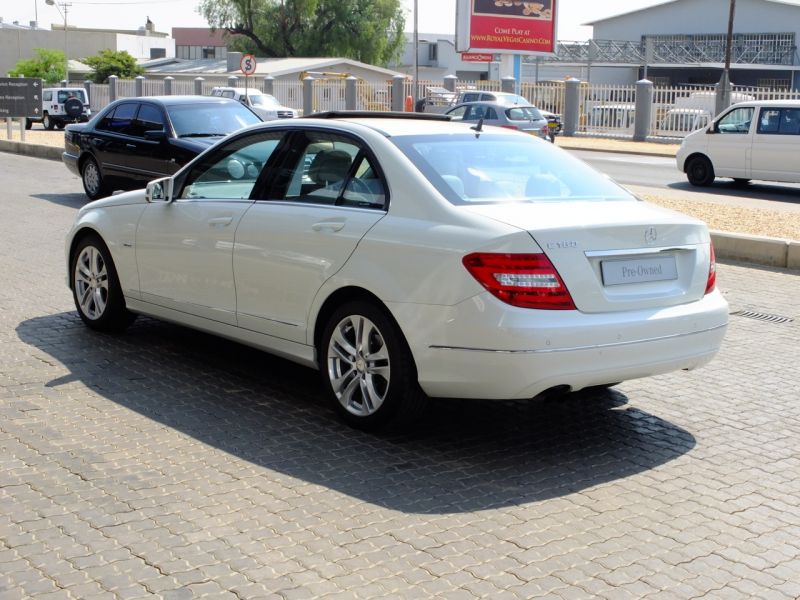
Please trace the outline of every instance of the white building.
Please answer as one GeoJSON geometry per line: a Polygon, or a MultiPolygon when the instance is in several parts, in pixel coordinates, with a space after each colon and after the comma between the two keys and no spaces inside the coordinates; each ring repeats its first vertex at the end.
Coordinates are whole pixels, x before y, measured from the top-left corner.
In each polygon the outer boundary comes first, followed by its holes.
{"type": "Polygon", "coordinates": [[[51,29],[39,29],[32,23],[28,26],[5,24],[0,19],[0,72],[3,76],[16,65],[19,60],[34,58],[36,48],[66,49],[67,55],[70,60],[70,75],[79,74],[81,82],[86,74],[84,65],[82,73],[79,61],[86,57],[95,55],[101,50],[126,51],[139,60],[145,60],[175,56],[175,41],[166,33],[157,32],[150,22],[137,30],[91,29],[68,26],[65,36],[63,24],[53,24],[51,29]]]}

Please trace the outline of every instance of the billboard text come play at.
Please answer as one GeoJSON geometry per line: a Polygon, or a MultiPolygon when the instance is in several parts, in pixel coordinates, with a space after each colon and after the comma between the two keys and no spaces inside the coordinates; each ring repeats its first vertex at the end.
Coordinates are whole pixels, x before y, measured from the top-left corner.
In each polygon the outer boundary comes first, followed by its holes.
{"type": "Polygon", "coordinates": [[[529,2],[521,0],[457,0],[457,50],[463,52],[472,51],[521,54],[552,54],[555,50],[556,35],[555,30],[557,0],[540,0],[536,2],[529,2]]]}

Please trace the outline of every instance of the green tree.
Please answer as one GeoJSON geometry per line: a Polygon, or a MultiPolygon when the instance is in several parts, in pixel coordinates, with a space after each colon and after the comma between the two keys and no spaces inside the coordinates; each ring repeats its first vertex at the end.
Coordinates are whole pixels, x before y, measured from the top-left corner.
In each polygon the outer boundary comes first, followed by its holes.
{"type": "Polygon", "coordinates": [[[126,51],[114,51],[107,49],[103,49],[98,54],[83,59],[83,62],[94,69],[92,76],[92,80],[96,83],[107,83],[109,76],[114,75],[122,79],[130,79],[135,77],[144,73],[144,69],[137,63],[135,58],[126,51]]]}
{"type": "Polygon", "coordinates": [[[202,0],[201,12],[212,27],[220,29],[237,38],[231,43],[235,48],[266,57],[299,57],[332,56],[349,58],[372,64],[385,65],[400,54],[404,43],[404,16],[400,0],[202,0]]]}
{"type": "Polygon", "coordinates": [[[63,51],[51,49],[38,48],[34,49],[37,58],[19,60],[9,74],[13,77],[19,76],[40,78],[46,83],[57,83],[64,79],[65,75],[65,55],[63,51]]]}

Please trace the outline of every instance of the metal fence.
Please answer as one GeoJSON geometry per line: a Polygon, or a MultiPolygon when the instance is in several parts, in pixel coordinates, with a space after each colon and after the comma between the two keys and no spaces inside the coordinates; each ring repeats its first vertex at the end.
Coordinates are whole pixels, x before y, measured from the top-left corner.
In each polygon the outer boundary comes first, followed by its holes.
{"type": "MultiPolygon", "coordinates": [[[[681,138],[692,131],[709,123],[715,112],[715,86],[683,86],[679,87],[654,87],[649,136],[656,138],[681,138]]],[[[632,137],[634,129],[636,86],[591,84],[580,83],[580,108],[576,134],[610,137],[632,137]]],[[[345,109],[347,79],[339,77],[315,79],[311,83],[311,107],[304,107],[304,81],[275,80],[268,84],[262,79],[250,82],[253,89],[272,88],[273,95],[284,105],[308,112],[345,109]]],[[[522,82],[518,92],[537,107],[561,115],[565,107],[565,83],[548,81],[540,83],[522,82]]],[[[376,81],[356,80],[355,109],[369,111],[387,111],[392,109],[392,81],[376,81]]],[[[734,86],[732,101],[757,100],[800,100],[800,91],[734,86]]],[[[205,96],[213,87],[229,85],[229,79],[223,75],[193,80],[175,79],[171,81],[172,95],[194,95],[198,85],[205,96]]],[[[92,111],[100,109],[110,101],[109,84],[88,84],[92,111]]],[[[501,81],[455,81],[456,91],[471,90],[500,91],[501,81]]],[[[139,84],[142,96],[165,94],[165,80],[148,80],[143,78],[139,84]]],[[[117,80],[116,85],[116,98],[136,97],[137,89],[136,80],[117,80]]],[[[417,98],[422,98],[428,88],[442,88],[446,83],[437,81],[419,81],[417,98]]],[[[413,82],[405,80],[402,87],[403,95],[401,106],[407,106],[407,98],[413,97],[413,82]]],[[[245,83],[240,79],[235,85],[241,86],[245,83]]]]}

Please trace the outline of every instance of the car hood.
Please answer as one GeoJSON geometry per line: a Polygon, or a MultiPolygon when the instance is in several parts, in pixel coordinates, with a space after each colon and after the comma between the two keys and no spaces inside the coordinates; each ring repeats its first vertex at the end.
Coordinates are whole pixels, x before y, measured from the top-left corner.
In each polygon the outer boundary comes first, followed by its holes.
{"type": "Polygon", "coordinates": [[[146,204],[145,193],[145,189],[140,189],[131,191],[116,193],[108,197],[91,202],[85,205],[80,209],[79,214],[94,209],[136,204],[146,204]]]}
{"type": "Polygon", "coordinates": [[[222,139],[224,139],[224,136],[211,136],[207,137],[194,137],[190,138],[186,137],[182,138],[174,138],[171,142],[174,146],[179,147],[198,154],[202,152],[222,139]]]}

